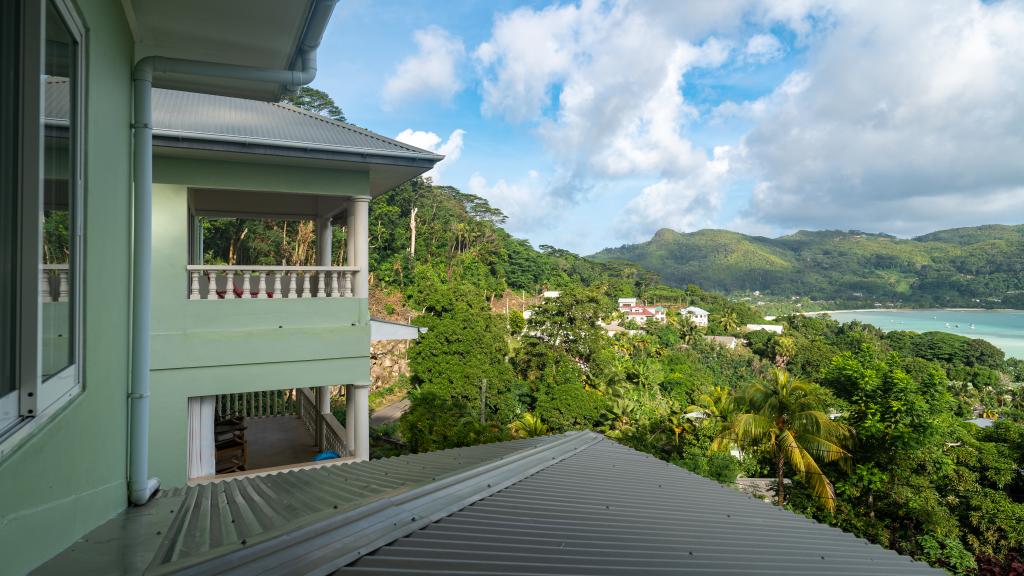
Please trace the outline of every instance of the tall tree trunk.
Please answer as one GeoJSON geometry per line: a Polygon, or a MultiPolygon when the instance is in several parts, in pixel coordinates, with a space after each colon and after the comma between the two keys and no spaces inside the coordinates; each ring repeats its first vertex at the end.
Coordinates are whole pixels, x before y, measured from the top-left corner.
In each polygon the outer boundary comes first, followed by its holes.
{"type": "Polygon", "coordinates": [[[416,217],[418,209],[419,208],[413,207],[410,214],[410,235],[411,235],[409,252],[410,250],[410,256],[415,257],[416,241],[416,217]]]}
{"type": "Polygon", "coordinates": [[[781,508],[784,504],[785,499],[784,480],[784,462],[785,464],[783,453],[780,451],[777,464],[777,478],[778,482],[777,493],[777,503],[781,508]]]}

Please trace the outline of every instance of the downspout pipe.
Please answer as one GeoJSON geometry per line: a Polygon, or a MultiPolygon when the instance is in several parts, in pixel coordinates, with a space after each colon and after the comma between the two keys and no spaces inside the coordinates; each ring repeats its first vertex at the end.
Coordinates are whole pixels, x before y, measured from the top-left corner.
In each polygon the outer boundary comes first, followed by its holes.
{"type": "Polygon", "coordinates": [[[144,505],[160,487],[159,479],[149,477],[150,381],[150,350],[152,294],[152,138],[153,134],[151,97],[154,75],[165,74],[216,77],[244,81],[253,81],[283,84],[290,92],[312,82],[317,72],[316,52],[337,0],[318,0],[311,14],[299,48],[300,70],[277,70],[155,56],[146,57],[136,63],[133,73],[134,110],[133,115],[134,140],[133,161],[134,186],[133,191],[134,232],[133,237],[131,391],[129,395],[131,412],[130,434],[129,499],[133,505],[144,505]]]}

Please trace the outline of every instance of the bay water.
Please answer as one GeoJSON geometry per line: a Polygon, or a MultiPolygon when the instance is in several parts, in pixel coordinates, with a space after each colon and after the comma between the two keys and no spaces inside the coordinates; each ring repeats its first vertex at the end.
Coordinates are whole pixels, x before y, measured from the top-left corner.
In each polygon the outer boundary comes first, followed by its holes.
{"type": "Polygon", "coordinates": [[[1024,359],[1024,311],[1020,310],[919,309],[921,310],[866,310],[836,311],[827,313],[834,319],[840,322],[855,320],[874,325],[886,331],[901,330],[918,332],[939,331],[949,332],[972,338],[980,338],[988,341],[1001,349],[1009,356],[1024,359]]]}

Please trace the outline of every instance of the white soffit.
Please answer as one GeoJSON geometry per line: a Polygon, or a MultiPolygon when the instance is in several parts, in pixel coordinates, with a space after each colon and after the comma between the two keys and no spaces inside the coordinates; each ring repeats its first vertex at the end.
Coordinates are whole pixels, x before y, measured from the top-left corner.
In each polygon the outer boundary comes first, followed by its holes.
{"type": "MultiPolygon", "coordinates": [[[[141,0],[123,0],[126,15],[135,38],[135,60],[151,55],[273,69],[291,69],[315,0],[312,0],[141,0]]],[[[162,77],[153,84],[160,87],[265,100],[278,100],[281,94],[281,85],[271,83],[189,77],[162,77]]]]}

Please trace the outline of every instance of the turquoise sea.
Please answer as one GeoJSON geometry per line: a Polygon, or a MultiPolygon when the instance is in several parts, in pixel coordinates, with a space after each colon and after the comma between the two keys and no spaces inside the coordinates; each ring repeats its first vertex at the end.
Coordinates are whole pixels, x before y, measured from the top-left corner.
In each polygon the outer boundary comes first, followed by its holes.
{"type": "Polygon", "coordinates": [[[918,332],[943,331],[970,337],[985,339],[1005,351],[1008,356],[1024,359],[1024,311],[1014,310],[973,310],[951,309],[928,309],[924,310],[874,310],[829,312],[832,318],[841,322],[856,320],[874,325],[886,331],[903,330],[918,332]]]}

